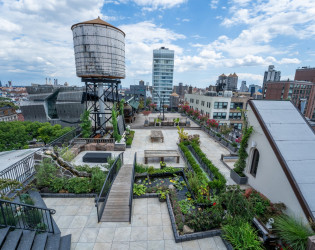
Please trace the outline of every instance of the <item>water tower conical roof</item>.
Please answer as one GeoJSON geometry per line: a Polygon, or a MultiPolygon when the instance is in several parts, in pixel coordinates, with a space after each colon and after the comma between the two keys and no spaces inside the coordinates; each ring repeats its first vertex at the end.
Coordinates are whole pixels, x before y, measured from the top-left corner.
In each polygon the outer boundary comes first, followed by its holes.
{"type": "Polygon", "coordinates": [[[118,28],[106,22],[98,17],[98,18],[91,20],[83,22],[78,23],[71,26],[71,30],[76,26],[82,24],[97,24],[106,26],[111,27],[120,31],[125,35],[125,33],[121,30],[118,28]]]}

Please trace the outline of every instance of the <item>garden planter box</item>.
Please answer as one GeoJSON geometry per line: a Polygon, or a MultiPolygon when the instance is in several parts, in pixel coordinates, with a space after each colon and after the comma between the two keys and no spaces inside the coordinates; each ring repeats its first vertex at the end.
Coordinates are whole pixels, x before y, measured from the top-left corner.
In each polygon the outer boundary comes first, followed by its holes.
{"type": "Polygon", "coordinates": [[[221,142],[222,145],[226,147],[230,144],[229,143],[222,139],[221,142]]]}
{"type": "Polygon", "coordinates": [[[246,184],[248,179],[248,177],[244,176],[246,177],[242,177],[237,174],[234,170],[231,170],[230,173],[230,177],[238,184],[246,184]]]}
{"type": "Polygon", "coordinates": [[[190,127],[191,123],[190,125],[190,121],[187,121],[186,124],[187,127],[190,127]]]}
{"type": "Polygon", "coordinates": [[[126,147],[126,143],[121,143],[115,142],[114,147],[114,151],[125,151],[126,147]]]}
{"type": "Polygon", "coordinates": [[[160,123],[155,123],[155,126],[160,126],[160,123]]]}
{"type": "Polygon", "coordinates": [[[263,238],[264,242],[268,240],[274,240],[278,238],[276,235],[272,234],[272,232],[268,229],[266,227],[260,220],[255,217],[254,217],[252,221],[256,228],[258,229],[259,235],[263,238]]]}
{"type": "Polygon", "coordinates": [[[221,141],[221,137],[218,137],[216,134],[214,137],[217,141],[221,141]]]}
{"type": "Polygon", "coordinates": [[[237,147],[233,147],[230,143],[228,146],[228,147],[232,152],[236,152],[238,148],[237,147]]]}
{"type": "Polygon", "coordinates": [[[131,148],[131,145],[127,145],[126,143],[126,148],[131,148]]]}

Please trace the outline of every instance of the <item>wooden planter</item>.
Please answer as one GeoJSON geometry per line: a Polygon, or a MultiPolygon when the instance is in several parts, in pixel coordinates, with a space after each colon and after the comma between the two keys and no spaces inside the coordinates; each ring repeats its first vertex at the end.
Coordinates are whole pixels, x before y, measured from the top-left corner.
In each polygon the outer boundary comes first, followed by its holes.
{"type": "Polygon", "coordinates": [[[237,174],[232,168],[230,172],[230,176],[237,184],[241,185],[242,184],[246,184],[248,179],[248,177],[244,176],[246,177],[242,177],[237,174]]]}

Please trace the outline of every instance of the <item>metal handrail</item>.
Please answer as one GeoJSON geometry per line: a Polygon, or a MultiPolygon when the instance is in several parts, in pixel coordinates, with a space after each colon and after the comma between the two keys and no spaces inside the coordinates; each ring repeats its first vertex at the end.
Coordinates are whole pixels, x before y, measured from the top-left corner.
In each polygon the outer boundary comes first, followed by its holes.
{"type": "Polygon", "coordinates": [[[67,136],[72,135],[68,140],[67,147],[70,143],[70,141],[79,136],[81,131],[81,128],[74,128],[74,129],[65,134],[54,140],[46,145],[47,146],[53,146],[58,145],[60,146],[64,144],[64,140],[67,136]]]}
{"type": "Polygon", "coordinates": [[[137,163],[136,158],[137,153],[135,153],[134,158],[132,173],[131,180],[130,196],[129,199],[129,223],[131,223],[132,209],[133,193],[134,178],[135,176],[135,167],[137,163]]]}
{"type": "Polygon", "coordinates": [[[84,141],[86,143],[114,143],[115,141],[115,139],[113,138],[76,138],[75,137],[74,142],[78,143],[76,142],[82,142],[84,141]]]}
{"type": "Polygon", "coordinates": [[[30,230],[41,232],[45,232],[54,233],[55,229],[53,224],[52,215],[56,213],[55,209],[44,208],[31,205],[14,202],[9,201],[0,199],[0,227],[5,227],[9,226],[17,229],[30,230]]]}
{"type": "Polygon", "coordinates": [[[98,222],[100,222],[101,217],[103,213],[111,187],[120,169],[123,164],[123,153],[125,152],[123,152],[119,154],[114,162],[111,167],[109,171],[105,181],[98,197],[96,201],[94,202],[96,203],[95,205],[97,208],[98,222]]]}

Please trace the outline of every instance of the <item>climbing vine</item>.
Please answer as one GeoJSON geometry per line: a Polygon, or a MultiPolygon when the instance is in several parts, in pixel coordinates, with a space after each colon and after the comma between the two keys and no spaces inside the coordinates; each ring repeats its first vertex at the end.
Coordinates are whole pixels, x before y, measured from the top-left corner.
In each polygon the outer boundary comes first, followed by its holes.
{"type": "Polygon", "coordinates": [[[112,109],[112,118],[113,132],[113,136],[115,139],[115,141],[120,142],[120,141],[122,138],[122,137],[118,132],[117,114],[116,109],[115,110],[116,106],[115,104],[112,109]]]}
{"type": "Polygon", "coordinates": [[[234,171],[240,175],[240,176],[244,176],[243,172],[246,166],[246,160],[248,156],[246,149],[248,146],[248,141],[250,136],[253,131],[253,127],[251,125],[249,128],[245,128],[241,143],[240,144],[240,148],[238,154],[239,158],[238,159],[234,165],[234,171]]]}

